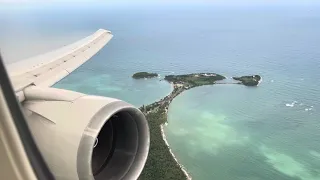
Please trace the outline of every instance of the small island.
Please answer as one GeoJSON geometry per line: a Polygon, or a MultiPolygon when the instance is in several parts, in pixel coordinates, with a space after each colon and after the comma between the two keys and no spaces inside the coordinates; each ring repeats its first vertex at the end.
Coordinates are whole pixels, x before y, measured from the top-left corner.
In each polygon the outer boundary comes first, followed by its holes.
{"type": "Polygon", "coordinates": [[[179,180],[187,180],[191,179],[190,175],[189,175],[184,167],[180,165],[168,146],[165,137],[163,130],[163,126],[167,121],[167,115],[169,106],[173,99],[186,90],[196,87],[205,85],[222,84],[242,84],[248,86],[251,82],[249,81],[257,81],[257,82],[261,79],[259,75],[255,75],[254,78],[251,76],[243,76],[239,78],[235,77],[236,80],[241,79],[242,81],[238,83],[230,82],[221,82],[221,80],[227,79],[223,76],[215,73],[192,73],[194,74],[176,75],[168,75],[163,79],[173,85],[173,91],[168,95],[158,101],[148,105],[144,105],[139,108],[145,115],[149,125],[150,133],[150,146],[148,158],[144,168],[138,180],[151,180],[155,179],[160,180],[172,179],[179,180]]]}
{"type": "Polygon", "coordinates": [[[248,86],[257,86],[261,80],[261,76],[257,75],[253,75],[251,76],[247,76],[235,77],[231,77],[235,80],[240,81],[243,85],[248,86]]]}
{"type": "Polygon", "coordinates": [[[169,75],[164,78],[167,81],[174,84],[183,86],[188,89],[191,88],[198,86],[206,85],[210,85],[215,83],[217,81],[225,79],[225,77],[221,75],[213,73],[192,73],[194,74],[178,75],[169,75]]]}
{"type": "Polygon", "coordinates": [[[134,74],[131,76],[135,79],[149,78],[153,78],[158,76],[158,74],[156,73],[140,72],[138,72],[134,74]]]}

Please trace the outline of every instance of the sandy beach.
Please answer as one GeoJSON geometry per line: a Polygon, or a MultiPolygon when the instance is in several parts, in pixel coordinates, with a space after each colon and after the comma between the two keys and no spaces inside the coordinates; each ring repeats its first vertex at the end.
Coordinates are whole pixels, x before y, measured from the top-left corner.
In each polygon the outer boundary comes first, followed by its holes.
{"type": "Polygon", "coordinates": [[[187,180],[192,180],[192,178],[189,173],[188,173],[186,169],[183,165],[179,163],[176,157],[172,151],[170,147],[166,138],[166,136],[164,132],[163,128],[165,124],[161,124],[163,125],[160,125],[161,133],[163,139],[165,143],[169,150],[169,151],[173,158],[179,166],[180,168],[183,172],[187,178],[187,180]]]}

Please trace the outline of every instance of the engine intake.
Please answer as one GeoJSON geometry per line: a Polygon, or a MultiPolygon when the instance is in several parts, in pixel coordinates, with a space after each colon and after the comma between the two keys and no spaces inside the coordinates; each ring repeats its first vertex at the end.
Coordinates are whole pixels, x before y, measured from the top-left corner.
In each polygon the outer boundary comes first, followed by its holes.
{"type": "Polygon", "coordinates": [[[27,117],[29,126],[34,136],[36,142],[50,169],[58,180],[72,180],[76,179],[85,180],[131,180],[138,178],[143,168],[147,158],[149,147],[149,130],[147,122],[143,114],[135,107],[123,101],[112,98],[93,96],[89,96],[84,94],[53,88],[40,88],[35,87],[27,88],[24,92],[26,100],[23,104],[23,108],[27,117]]]}

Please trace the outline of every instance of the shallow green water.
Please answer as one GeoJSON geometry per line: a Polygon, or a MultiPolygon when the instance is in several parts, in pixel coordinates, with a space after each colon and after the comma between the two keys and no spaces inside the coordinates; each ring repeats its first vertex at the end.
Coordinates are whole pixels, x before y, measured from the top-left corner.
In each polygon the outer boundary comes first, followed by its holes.
{"type": "Polygon", "coordinates": [[[315,110],[304,110],[311,105],[306,105],[298,101],[294,107],[287,106],[282,100],[288,98],[284,96],[273,98],[266,96],[261,96],[269,91],[270,84],[266,83],[263,87],[252,88],[236,85],[218,85],[196,88],[185,92],[173,101],[169,109],[169,122],[165,129],[168,141],[173,151],[179,160],[187,169],[193,178],[198,180],[215,179],[233,180],[258,179],[270,180],[277,179],[287,179],[316,180],[320,179],[320,158],[319,154],[320,142],[317,138],[320,134],[320,122],[316,121],[320,116],[315,110]]]}

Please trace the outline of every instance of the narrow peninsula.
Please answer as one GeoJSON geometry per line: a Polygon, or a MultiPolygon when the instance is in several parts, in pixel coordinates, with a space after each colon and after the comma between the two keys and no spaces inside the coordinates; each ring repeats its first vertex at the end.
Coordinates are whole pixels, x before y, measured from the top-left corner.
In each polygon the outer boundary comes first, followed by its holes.
{"type": "MultiPolygon", "coordinates": [[[[227,79],[223,76],[215,73],[192,73],[194,74],[178,75],[168,75],[163,79],[170,83],[173,87],[173,91],[168,95],[158,101],[148,105],[139,108],[145,115],[148,121],[150,130],[150,148],[148,158],[145,167],[140,176],[138,180],[154,180],[152,179],[163,180],[171,179],[180,180],[191,179],[191,178],[184,167],[180,165],[168,146],[163,131],[163,126],[167,121],[167,116],[169,104],[171,103],[174,98],[184,91],[198,86],[218,84],[217,81],[227,79]]],[[[252,84],[245,82],[244,84],[243,81],[247,78],[242,78],[241,81],[243,85],[252,84]]],[[[229,84],[227,83],[218,83],[221,84],[229,84]]],[[[247,77],[246,75],[241,77],[247,77]]]]}
{"type": "Polygon", "coordinates": [[[138,72],[132,75],[132,78],[136,79],[149,78],[153,78],[158,76],[158,74],[156,73],[140,72],[138,72]]]}

